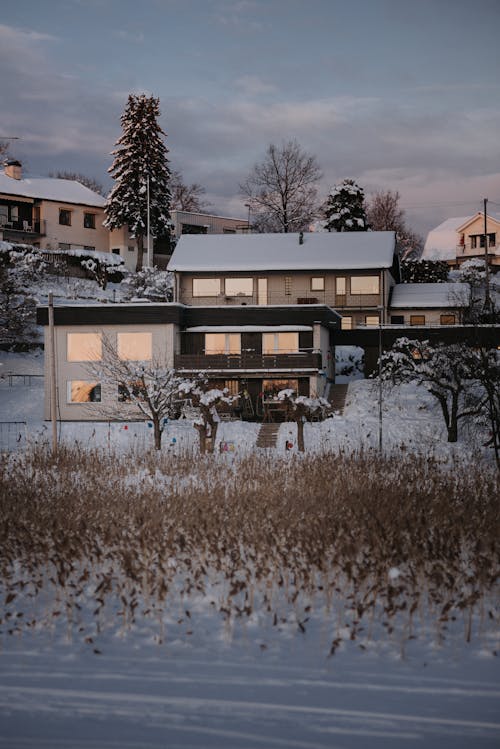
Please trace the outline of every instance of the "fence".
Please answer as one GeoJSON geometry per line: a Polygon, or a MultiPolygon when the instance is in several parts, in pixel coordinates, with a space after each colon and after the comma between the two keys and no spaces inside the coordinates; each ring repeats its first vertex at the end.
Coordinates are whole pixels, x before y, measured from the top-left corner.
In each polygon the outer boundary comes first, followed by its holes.
{"type": "Polygon", "coordinates": [[[14,452],[13,451],[26,448],[27,442],[27,426],[26,421],[4,421],[0,423],[0,451],[3,452],[14,452]]]}

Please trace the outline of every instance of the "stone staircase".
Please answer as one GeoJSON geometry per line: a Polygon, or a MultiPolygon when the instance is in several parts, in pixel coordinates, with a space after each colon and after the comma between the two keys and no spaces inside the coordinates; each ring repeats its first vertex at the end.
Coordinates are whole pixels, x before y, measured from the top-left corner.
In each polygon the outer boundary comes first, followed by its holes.
{"type": "Polygon", "coordinates": [[[276,448],[276,443],[280,425],[279,423],[262,423],[256,441],[256,447],[261,448],[276,448]]]}
{"type": "Polygon", "coordinates": [[[348,384],[333,384],[330,388],[328,399],[334,411],[340,413],[338,414],[343,415],[348,389],[348,384]]]}

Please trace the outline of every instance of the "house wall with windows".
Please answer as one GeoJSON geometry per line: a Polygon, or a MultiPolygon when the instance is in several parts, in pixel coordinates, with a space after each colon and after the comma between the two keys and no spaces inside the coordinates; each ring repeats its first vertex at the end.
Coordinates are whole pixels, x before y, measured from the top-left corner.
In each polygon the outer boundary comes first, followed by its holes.
{"type": "Polygon", "coordinates": [[[425,326],[442,326],[457,325],[462,322],[463,312],[470,304],[471,292],[469,284],[465,283],[428,283],[424,284],[398,284],[392,290],[389,312],[389,323],[393,325],[418,327],[425,326]]]}
{"type": "MultiPolygon", "coordinates": [[[[479,212],[473,216],[453,218],[448,219],[434,229],[430,231],[426,239],[422,259],[429,260],[444,260],[452,267],[458,267],[464,262],[472,258],[485,259],[484,212],[479,212]]],[[[490,266],[495,267],[500,266],[500,213],[493,212],[487,214],[486,228],[488,236],[488,262],[490,266]]]]}
{"type": "Polygon", "coordinates": [[[68,202],[61,202],[40,200],[38,204],[41,219],[45,226],[45,235],[40,237],[39,246],[43,249],[82,249],[101,252],[109,252],[109,231],[102,226],[105,217],[103,208],[98,206],[78,205],[68,202]]]}

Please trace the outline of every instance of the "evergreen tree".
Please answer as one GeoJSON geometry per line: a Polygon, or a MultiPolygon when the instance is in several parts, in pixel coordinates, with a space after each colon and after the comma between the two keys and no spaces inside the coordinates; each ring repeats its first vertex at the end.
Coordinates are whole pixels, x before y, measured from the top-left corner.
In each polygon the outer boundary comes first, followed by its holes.
{"type": "Polygon", "coordinates": [[[368,224],[364,202],[364,191],[351,179],[346,179],[333,187],[327,200],[325,208],[325,228],[329,231],[345,232],[360,231],[368,231],[368,224]]]}
{"type": "Polygon", "coordinates": [[[109,170],[115,180],[115,184],[110,193],[105,207],[106,217],[104,224],[107,228],[114,229],[127,224],[132,235],[136,237],[138,251],[136,271],[141,270],[143,264],[144,238],[147,233],[147,185],[149,177],[149,206],[150,232],[153,237],[167,237],[171,234],[170,208],[171,196],[169,187],[170,173],[167,156],[168,151],[162,137],[166,135],[158,123],[159,111],[159,98],[142,95],[129,95],[127,105],[121,118],[122,134],[116,143],[118,147],[112,153],[114,161],[109,170]]]}

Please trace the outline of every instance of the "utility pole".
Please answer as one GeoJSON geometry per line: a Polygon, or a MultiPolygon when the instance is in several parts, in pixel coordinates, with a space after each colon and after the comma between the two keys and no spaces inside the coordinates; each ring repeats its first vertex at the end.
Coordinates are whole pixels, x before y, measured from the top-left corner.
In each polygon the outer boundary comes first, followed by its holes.
{"type": "Polygon", "coordinates": [[[487,208],[488,198],[484,198],[484,243],[485,265],[485,290],[484,311],[488,314],[491,310],[490,283],[489,273],[488,252],[488,243],[487,220],[487,208]]]}
{"type": "Polygon", "coordinates": [[[52,428],[52,451],[55,456],[57,452],[57,412],[56,389],[57,388],[56,373],[55,343],[54,320],[54,313],[53,294],[51,291],[48,296],[49,335],[50,349],[49,361],[50,381],[50,412],[52,428]]]}

